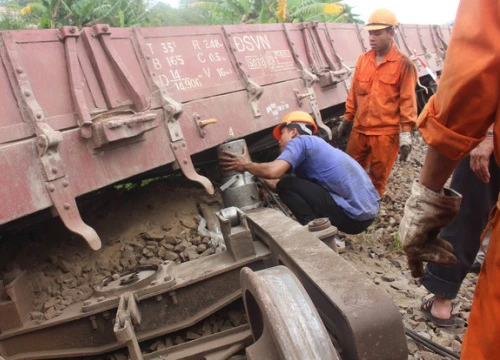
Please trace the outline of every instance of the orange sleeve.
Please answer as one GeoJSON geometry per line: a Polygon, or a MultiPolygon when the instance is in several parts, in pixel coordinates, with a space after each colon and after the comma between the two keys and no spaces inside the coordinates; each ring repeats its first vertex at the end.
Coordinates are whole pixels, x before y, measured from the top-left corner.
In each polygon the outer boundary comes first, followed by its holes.
{"type": "Polygon", "coordinates": [[[499,16],[500,0],[462,0],[459,6],[448,49],[441,79],[436,94],[431,98],[418,119],[418,126],[426,142],[442,154],[451,159],[456,160],[465,156],[482,141],[488,128],[495,120],[499,106],[500,70],[500,21],[499,16]]]}
{"type": "Polygon", "coordinates": [[[345,107],[346,105],[346,110],[344,114],[344,119],[349,121],[353,121],[357,108],[357,99],[355,94],[355,90],[358,68],[359,68],[362,56],[361,55],[358,59],[354,73],[352,79],[352,81],[348,96],[346,102],[345,107]]]}
{"type": "Polygon", "coordinates": [[[414,128],[417,117],[416,88],[417,79],[417,73],[415,68],[409,59],[405,57],[403,65],[402,65],[400,89],[400,103],[399,107],[400,111],[400,116],[401,132],[409,132],[414,128]]]}

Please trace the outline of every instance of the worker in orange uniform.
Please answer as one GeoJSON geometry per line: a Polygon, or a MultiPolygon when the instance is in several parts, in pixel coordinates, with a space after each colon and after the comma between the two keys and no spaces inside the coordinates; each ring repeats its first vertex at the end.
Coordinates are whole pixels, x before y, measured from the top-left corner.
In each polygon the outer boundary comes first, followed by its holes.
{"type": "Polygon", "coordinates": [[[357,63],[352,83],[346,103],[346,110],[343,121],[338,129],[339,137],[344,137],[350,121],[354,121],[353,128],[348,141],[346,152],[357,161],[365,169],[369,168],[369,175],[380,196],[383,196],[388,178],[398,153],[398,143],[401,155],[400,159],[405,162],[411,150],[411,131],[414,127],[417,114],[416,94],[415,90],[417,79],[416,70],[411,60],[397,49],[393,40],[398,23],[394,14],[386,9],[378,9],[371,15],[365,28],[369,33],[369,38],[371,50],[360,56],[357,63]]]}
{"type": "MultiPolygon", "coordinates": [[[[429,146],[419,181],[414,182],[411,195],[406,204],[399,231],[413,277],[423,276],[422,261],[447,265],[456,262],[449,243],[438,236],[439,229],[447,225],[458,211],[460,204],[460,195],[452,190],[443,187],[459,160],[465,156],[489,135],[493,137],[495,158],[498,164],[500,157],[500,43],[500,0],[461,0],[446,57],[438,90],[421,113],[417,125],[429,146]],[[493,124],[493,132],[488,135],[488,129],[493,124]]],[[[491,213],[485,232],[491,230],[490,244],[478,280],[461,354],[462,359],[498,359],[500,340],[500,226],[500,198],[491,213]]]]}

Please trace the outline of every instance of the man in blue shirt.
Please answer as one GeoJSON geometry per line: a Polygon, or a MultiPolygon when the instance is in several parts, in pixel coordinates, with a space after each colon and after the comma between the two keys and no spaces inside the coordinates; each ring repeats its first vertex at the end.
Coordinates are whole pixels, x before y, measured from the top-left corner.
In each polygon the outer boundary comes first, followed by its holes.
{"type": "Polygon", "coordinates": [[[317,133],[317,127],[313,119],[307,112],[295,111],[286,115],[272,133],[279,142],[282,153],[275,161],[264,163],[255,163],[242,156],[227,152],[219,159],[224,170],[247,171],[256,176],[262,178],[270,188],[276,192],[301,224],[306,225],[309,221],[322,217],[328,217],[333,225],[343,232],[353,234],[363,232],[373,221],[379,209],[380,197],[366,172],[353,158],[330,145],[322,139],[311,135],[317,133]],[[288,172],[292,172],[296,175],[281,177],[288,172]]]}

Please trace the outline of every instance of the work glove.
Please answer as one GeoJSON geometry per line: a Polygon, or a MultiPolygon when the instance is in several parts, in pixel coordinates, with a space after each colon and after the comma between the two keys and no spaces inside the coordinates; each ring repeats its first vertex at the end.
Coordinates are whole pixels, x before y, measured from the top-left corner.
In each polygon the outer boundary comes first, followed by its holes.
{"type": "Polygon", "coordinates": [[[406,253],[410,270],[413,277],[419,277],[424,276],[423,261],[431,262],[444,265],[450,265],[454,264],[458,261],[452,252],[453,248],[449,242],[440,238],[439,235],[441,228],[449,224],[458,212],[460,207],[461,195],[452,189],[445,188],[442,193],[435,192],[422,185],[418,181],[414,181],[410,198],[407,200],[404,211],[404,215],[400,223],[399,230],[400,238],[403,244],[403,249],[406,253]]]}
{"type": "Polygon", "coordinates": [[[410,154],[412,147],[412,142],[411,133],[409,132],[401,132],[399,135],[399,155],[400,153],[399,160],[405,162],[406,162],[409,154],[410,154]]]}
{"type": "Polygon", "coordinates": [[[338,137],[340,139],[344,138],[349,133],[351,126],[351,121],[346,120],[342,117],[340,124],[337,129],[338,137]]]}

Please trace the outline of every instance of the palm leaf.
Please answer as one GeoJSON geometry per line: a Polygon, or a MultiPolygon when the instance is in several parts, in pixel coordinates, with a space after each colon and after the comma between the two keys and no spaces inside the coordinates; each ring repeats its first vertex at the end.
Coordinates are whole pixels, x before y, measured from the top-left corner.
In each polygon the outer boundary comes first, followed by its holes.
{"type": "Polygon", "coordinates": [[[285,22],[287,19],[287,0],[278,0],[277,3],[277,9],[276,13],[277,19],[281,22],[285,22]]]}

